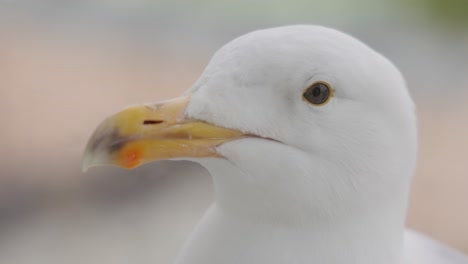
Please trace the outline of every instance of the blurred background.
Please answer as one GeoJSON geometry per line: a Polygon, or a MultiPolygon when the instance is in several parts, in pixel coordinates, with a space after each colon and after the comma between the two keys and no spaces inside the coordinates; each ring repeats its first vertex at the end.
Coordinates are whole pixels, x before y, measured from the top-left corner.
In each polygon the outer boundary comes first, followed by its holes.
{"type": "Polygon", "coordinates": [[[0,263],[171,263],[184,239],[212,200],[212,187],[208,173],[199,165],[186,162],[158,162],[130,171],[113,168],[96,168],[83,175],[80,168],[81,155],[90,133],[103,118],[127,105],[166,99],[179,95],[195,81],[214,52],[223,44],[240,35],[256,29],[291,24],[318,24],[336,28],[355,36],[390,58],[404,74],[418,107],[420,144],[418,166],[411,195],[407,225],[468,254],[468,82],[468,0],[382,0],[328,1],[294,0],[281,2],[262,0],[213,1],[85,0],[81,1],[61,0],[0,0],[0,150],[0,263]]]}

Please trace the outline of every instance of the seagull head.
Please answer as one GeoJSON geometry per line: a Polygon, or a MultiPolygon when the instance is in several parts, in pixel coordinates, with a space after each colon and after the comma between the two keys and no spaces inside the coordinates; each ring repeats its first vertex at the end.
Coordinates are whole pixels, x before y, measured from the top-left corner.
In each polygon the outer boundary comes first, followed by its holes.
{"type": "MultiPolygon", "coordinates": [[[[372,215],[383,207],[387,210],[405,212],[407,195],[416,155],[416,120],[414,106],[402,76],[395,66],[380,54],[354,38],[335,30],[317,26],[289,26],[257,31],[242,36],[230,42],[217,51],[198,80],[183,96],[168,101],[129,107],[104,120],[94,132],[85,150],[83,168],[99,165],[112,164],[127,168],[132,168],[151,161],[169,159],[183,159],[197,162],[206,167],[213,176],[217,205],[236,215],[274,219],[280,222],[308,222],[310,218],[330,220],[350,215],[372,215]]],[[[396,220],[402,225],[404,213],[400,213],[396,220]]]]}

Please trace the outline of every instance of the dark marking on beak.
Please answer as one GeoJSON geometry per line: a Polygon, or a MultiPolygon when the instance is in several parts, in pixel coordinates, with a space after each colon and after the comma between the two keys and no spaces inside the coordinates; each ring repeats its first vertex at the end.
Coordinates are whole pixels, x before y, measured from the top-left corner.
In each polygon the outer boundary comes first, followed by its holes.
{"type": "Polygon", "coordinates": [[[147,125],[160,124],[164,122],[165,121],[159,120],[144,120],[143,123],[143,125],[147,125]]]}
{"type": "Polygon", "coordinates": [[[95,133],[99,135],[95,140],[90,147],[90,150],[94,152],[95,151],[99,148],[101,148],[109,143],[110,140],[108,139],[113,139],[117,137],[118,137],[118,135],[117,131],[113,130],[112,131],[108,136],[105,131],[99,130],[95,132],[95,133]]]}
{"type": "Polygon", "coordinates": [[[113,130],[109,133],[103,133],[101,132],[100,134],[90,147],[90,151],[94,152],[98,149],[107,149],[107,152],[111,153],[116,151],[123,147],[123,146],[128,140],[128,138],[123,138],[125,137],[120,136],[117,130],[113,130]]]}

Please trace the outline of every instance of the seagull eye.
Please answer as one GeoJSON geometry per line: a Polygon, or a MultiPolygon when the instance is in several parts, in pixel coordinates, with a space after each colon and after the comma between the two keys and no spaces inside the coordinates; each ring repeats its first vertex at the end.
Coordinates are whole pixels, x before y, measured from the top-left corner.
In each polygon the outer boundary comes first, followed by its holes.
{"type": "Polygon", "coordinates": [[[327,103],[329,101],[333,94],[333,90],[330,88],[328,84],[322,82],[318,82],[313,84],[306,89],[303,94],[304,99],[305,99],[310,103],[314,105],[323,105],[327,103]]]}

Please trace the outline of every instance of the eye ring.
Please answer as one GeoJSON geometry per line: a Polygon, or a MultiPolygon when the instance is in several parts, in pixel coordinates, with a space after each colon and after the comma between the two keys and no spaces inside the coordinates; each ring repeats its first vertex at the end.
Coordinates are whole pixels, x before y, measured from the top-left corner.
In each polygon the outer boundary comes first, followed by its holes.
{"type": "Polygon", "coordinates": [[[317,81],[319,82],[315,82],[305,89],[302,96],[303,100],[305,100],[309,103],[315,106],[320,106],[324,105],[330,101],[331,97],[333,97],[334,91],[328,83],[321,81],[317,81]]]}

